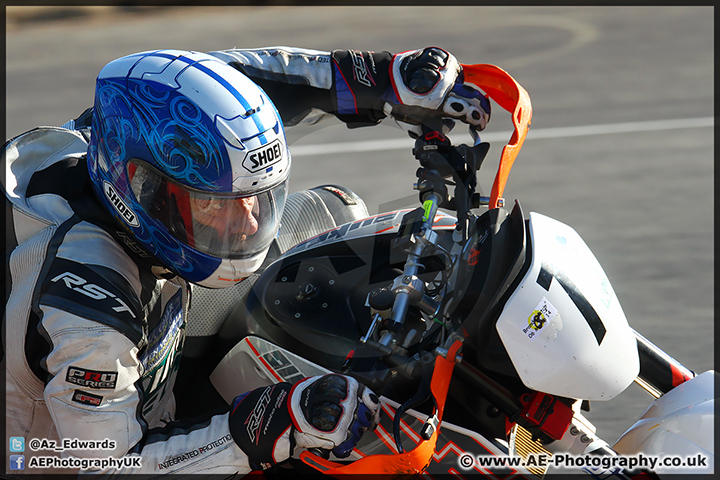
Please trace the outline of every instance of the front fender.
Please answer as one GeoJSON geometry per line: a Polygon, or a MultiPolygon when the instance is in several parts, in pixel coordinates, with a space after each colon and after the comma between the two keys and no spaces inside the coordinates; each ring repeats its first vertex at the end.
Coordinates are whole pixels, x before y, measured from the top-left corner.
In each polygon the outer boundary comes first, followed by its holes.
{"type": "Polygon", "coordinates": [[[680,474],[706,474],[714,472],[714,385],[719,373],[710,370],[683,383],[654,401],[632,427],[623,434],[613,448],[622,455],[631,456],[641,453],[647,456],[654,456],[658,458],[658,466],[654,469],[657,473],[680,474]],[[663,461],[679,463],[681,458],[684,464],[676,467],[662,465],[663,461]]]}

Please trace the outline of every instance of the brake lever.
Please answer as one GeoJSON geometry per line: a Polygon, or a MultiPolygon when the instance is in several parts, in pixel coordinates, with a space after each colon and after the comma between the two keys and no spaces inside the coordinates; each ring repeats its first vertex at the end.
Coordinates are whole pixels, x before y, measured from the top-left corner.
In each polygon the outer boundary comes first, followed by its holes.
{"type": "Polygon", "coordinates": [[[399,453],[404,453],[400,437],[400,427],[401,417],[405,411],[423,403],[431,397],[431,385],[432,371],[431,364],[425,362],[421,362],[422,374],[420,385],[414,395],[407,400],[396,410],[393,422],[393,434],[396,446],[399,453]]]}

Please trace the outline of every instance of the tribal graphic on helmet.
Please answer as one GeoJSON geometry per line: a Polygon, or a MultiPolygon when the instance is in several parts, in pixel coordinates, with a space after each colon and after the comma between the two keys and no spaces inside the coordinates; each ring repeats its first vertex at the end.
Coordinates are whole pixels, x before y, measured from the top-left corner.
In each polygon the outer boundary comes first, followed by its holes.
{"type": "Polygon", "coordinates": [[[98,196],[112,214],[119,219],[141,245],[168,268],[187,280],[205,286],[219,288],[233,285],[256,270],[261,265],[276,234],[286,197],[291,160],[281,119],[270,99],[258,86],[237,70],[211,55],[177,50],[161,50],[135,54],[115,60],[103,68],[97,78],[92,129],[88,159],[90,176],[98,196]]]}

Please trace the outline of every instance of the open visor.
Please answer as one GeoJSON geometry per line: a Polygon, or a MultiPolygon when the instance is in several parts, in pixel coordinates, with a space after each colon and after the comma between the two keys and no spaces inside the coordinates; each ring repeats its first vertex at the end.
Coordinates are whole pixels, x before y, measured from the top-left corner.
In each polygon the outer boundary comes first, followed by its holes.
{"type": "Polygon", "coordinates": [[[216,257],[228,259],[250,257],[268,248],[277,232],[283,207],[287,196],[287,180],[263,191],[251,193],[215,193],[192,189],[171,179],[143,161],[134,159],[127,163],[131,189],[137,200],[150,217],[161,223],[171,235],[184,244],[200,252],[216,257]]]}

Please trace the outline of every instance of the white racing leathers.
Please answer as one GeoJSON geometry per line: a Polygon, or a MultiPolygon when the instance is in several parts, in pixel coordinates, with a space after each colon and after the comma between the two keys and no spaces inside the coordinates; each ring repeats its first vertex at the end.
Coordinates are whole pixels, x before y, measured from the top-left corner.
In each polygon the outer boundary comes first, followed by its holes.
{"type": "MultiPolygon", "coordinates": [[[[62,127],[42,127],[16,137],[5,145],[2,155],[6,198],[8,259],[3,343],[6,380],[6,475],[74,472],[119,475],[130,473],[171,474],[215,473],[231,475],[250,471],[247,457],[230,437],[228,409],[188,421],[171,422],[174,411],[173,386],[183,346],[189,300],[188,284],[154,264],[94,199],[87,179],[86,156],[90,114],[62,127]]],[[[306,83],[325,90],[331,86],[328,55],[320,52],[263,54],[235,51],[216,54],[230,61],[243,61],[261,74],[263,70],[310,79],[306,83]]]]}
{"type": "Polygon", "coordinates": [[[189,424],[165,425],[172,419],[174,407],[172,390],[183,344],[189,298],[187,284],[178,278],[159,279],[148,269],[139,268],[137,259],[126,250],[134,245],[121,246],[122,230],[108,232],[108,225],[99,226],[83,177],[87,144],[81,132],[59,128],[38,128],[15,139],[5,148],[6,193],[12,204],[9,229],[18,241],[9,258],[11,293],[7,300],[5,318],[6,436],[24,438],[24,452],[7,452],[7,474],[106,470],[110,473],[140,472],[145,473],[248,472],[247,458],[230,437],[227,411],[189,424]]]}

